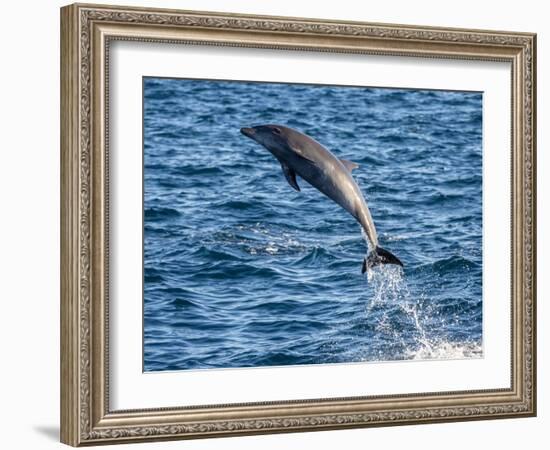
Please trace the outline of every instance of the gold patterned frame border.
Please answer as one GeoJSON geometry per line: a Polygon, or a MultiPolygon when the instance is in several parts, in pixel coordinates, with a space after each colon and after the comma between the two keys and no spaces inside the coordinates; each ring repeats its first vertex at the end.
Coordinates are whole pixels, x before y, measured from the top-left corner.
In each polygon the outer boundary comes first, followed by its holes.
{"type": "Polygon", "coordinates": [[[536,34],[408,26],[291,18],[75,4],[61,9],[61,441],[74,446],[154,440],[320,430],[327,429],[531,416],[536,415],[536,194],[535,134],[536,34]],[[512,325],[511,385],[509,389],[312,400],[123,411],[110,411],[108,391],[108,150],[108,67],[109,43],[113,40],[128,40],[228,46],[442,58],[507,61],[512,66],[512,232],[512,297],[511,301],[512,325]]]}

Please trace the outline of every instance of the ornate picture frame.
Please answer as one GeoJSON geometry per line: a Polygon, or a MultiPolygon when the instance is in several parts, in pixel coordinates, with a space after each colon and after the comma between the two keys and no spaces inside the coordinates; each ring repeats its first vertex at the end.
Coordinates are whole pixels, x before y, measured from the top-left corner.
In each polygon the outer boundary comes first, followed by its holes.
{"type": "Polygon", "coordinates": [[[361,427],[534,416],[536,412],[536,43],[536,35],[527,33],[424,27],[218,13],[75,4],[61,8],[61,441],[72,446],[269,433],[307,431],[361,427]],[[206,45],[448,59],[471,61],[503,61],[511,64],[511,167],[511,351],[509,388],[371,396],[302,400],[269,401],[201,406],[182,405],[178,407],[131,410],[111,410],[109,398],[109,161],[108,65],[110,44],[118,40],[193,45],[206,45]]]}

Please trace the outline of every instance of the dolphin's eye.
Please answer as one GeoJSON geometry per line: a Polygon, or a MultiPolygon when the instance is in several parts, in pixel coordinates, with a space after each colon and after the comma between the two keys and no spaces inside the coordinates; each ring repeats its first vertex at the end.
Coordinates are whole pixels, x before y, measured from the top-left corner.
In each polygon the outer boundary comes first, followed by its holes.
{"type": "Polygon", "coordinates": [[[281,130],[279,128],[275,127],[273,127],[272,130],[275,134],[279,135],[281,134],[281,130]]]}

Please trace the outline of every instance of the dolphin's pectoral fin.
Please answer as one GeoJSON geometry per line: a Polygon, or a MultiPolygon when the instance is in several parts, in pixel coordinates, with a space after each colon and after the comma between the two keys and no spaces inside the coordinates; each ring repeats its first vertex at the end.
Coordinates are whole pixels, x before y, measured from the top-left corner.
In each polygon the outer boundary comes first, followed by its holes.
{"type": "Polygon", "coordinates": [[[340,161],[349,172],[351,172],[355,169],[359,167],[360,166],[356,163],[348,160],[342,159],[340,159],[340,161]]]}
{"type": "Polygon", "coordinates": [[[296,191],[300,191],[300,188],[297,183],[296,178],[296,172],[281,162],[281,166],[284,174],[288,182],[296,191]]]}

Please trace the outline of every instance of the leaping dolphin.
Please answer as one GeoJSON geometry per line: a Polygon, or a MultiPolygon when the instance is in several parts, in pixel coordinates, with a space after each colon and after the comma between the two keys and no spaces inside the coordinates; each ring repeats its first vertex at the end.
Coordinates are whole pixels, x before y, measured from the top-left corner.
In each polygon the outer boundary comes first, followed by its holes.
{"type": "Polygon", "coordinates": [[[370,242],[373,249],[364,260],[362,266],[362,273],[379,264],[394,264],[403,266],[400,260],[391,253],[378,245],[378,236],[369,209],[360,189],[351,174],[352,170],[359,166],[355,163],[335,157],[332,153],[319,143],[310,137],[294,129],[280,125],[270,124],[241,129],[242,134],[254,140],[271,152],[280,163],[284,174],[288,182],[296,191],[301,191],[296,179],[298,175],[331,199],[351,214],[360,224],[364,230],[370,242]]]}

